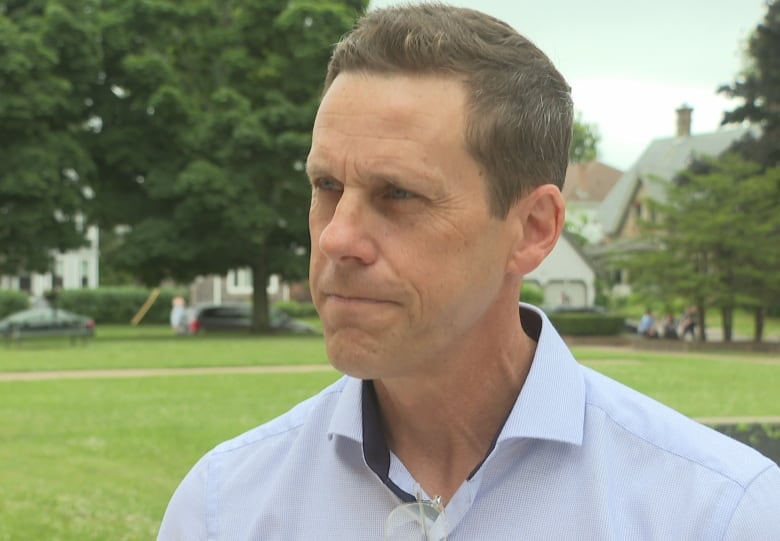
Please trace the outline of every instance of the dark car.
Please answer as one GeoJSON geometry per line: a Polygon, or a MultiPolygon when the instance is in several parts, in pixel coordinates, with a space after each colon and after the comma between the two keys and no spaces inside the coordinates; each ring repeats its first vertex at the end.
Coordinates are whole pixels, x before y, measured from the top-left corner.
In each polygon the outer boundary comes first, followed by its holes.
{"type": "Polygon", "coordinates": [[[86,339],[94,335],[95,323],[92,318],[74,313],[61,309],[50,307],[38,307],[14,313],[0,321],[0,335],[7,341],[17,341],[34,337],[59,336],[69,336],[73,340],[80,338],[86,339]]]}
{"type": "MultiPolygon", "coordinates": [[[[187,314],[189,331],[192,335],[203,331],[226,330],[250,330],[252,320],[252,305],[236,303],[232,304],[207,304],[197,305],[189,309],[187,314]]],[[[270,325],[273,330],[296,334],[319,334],[318,330],[312,325],[292,318],[285,313],[275,308],[270,309],[270,325]]]]}

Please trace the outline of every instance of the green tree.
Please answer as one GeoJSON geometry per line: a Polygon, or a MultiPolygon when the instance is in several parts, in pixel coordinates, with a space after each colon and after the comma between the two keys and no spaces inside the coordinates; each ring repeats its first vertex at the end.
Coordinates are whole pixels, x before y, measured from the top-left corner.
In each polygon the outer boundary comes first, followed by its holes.
{"type": "Polygon", "coordinates": [[[731,98],[736,98],[742,102],[732,110],[724,113],[723,124],[748,121],[762,127],[762,133],[758,141],[750,139],[740,145],[739,150],[745,157],[769,167],[775,166],[780,160],[780,1],[772,0],[767,3],[765,17],[748,39],[746,50],[747,65],[732,84],[720,86],[719,92],[731,98]]]}
{"type": "MultiPolygon", "coordinates": [[[[776,233],[780,228],[780,219],[774,202],[780,189],[780,171],[776,168],[764,170],[757,164],[746,161],[734,153],[718,159],[699,159],[672,182],[667,182],[666,203],[651,202],[660,220],[640,224],[645,249],[622,259],[632,276],[632,284],[647,295],[668,303],[677,298],[693,299],[702,318],[708,306],[718,306],[722,316],[724,340],[731,340],[733,312],[736,307],[753,307],[759,315],[780,298],[780,288],[775,277],[780,259],[780,248],[776,241],[776,233]]],[[[755,339],[762,339],[762,320],[757,317],[755,339]]],[[[700,338],[704,339],[704,321],[699,327],[700,338]]]]}
{"type": "Polygon", "coordinates": [[[98,71],[100,56],[98,33],[90,11],[92,2],[7,2],[0,4],[0,165],[0,273],[13,274],[50,271],[52,252],[69,250],[85,243],[82,211],[95,170],[90,156],[80,144],[80,135],[88,118],[88,87],[98,71]]]}
{"type": "Polygon", "coordinates": [[[310,131],[331,46],[350,26],[366,2],[341,0],[292,2],[277,0],[232,1],[193,0],[185,3],[159,0],[112,0],[104,17],[105,76],[94,85],[95,116],[100,119],[100,129],[91,134],[89,143],[99,171],[93,216],[105,226],[128,225],[118,262],[149,285],[168,277],[185,282],[200,274],[222,274],[233,268],[250,267],[253,277],[256,330],[268,329],[268,303],[265,291],[270,273],[279,272],[289,279],[305,276],[308,250],[307,217],[310,190],[302,168],[310,142],[310,131]]]}
{"type": "Polygon", "coordinates": [[[576,163],[586,162],[594,160],[598,157],[598,147],[601,137],[596,124],[584,122],[581,112],[577,112],[574,120],[572,138],[569,153],[569,162],[576,163]]]}

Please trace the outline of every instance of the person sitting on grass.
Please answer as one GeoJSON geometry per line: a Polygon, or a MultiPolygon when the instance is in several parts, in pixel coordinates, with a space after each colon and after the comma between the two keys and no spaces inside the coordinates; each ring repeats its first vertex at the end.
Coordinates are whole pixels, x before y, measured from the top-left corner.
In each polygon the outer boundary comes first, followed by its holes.
{"type": "Polygon", "coordinates": [[[648,308],[643,315],[638,326],[637,331],[639,335],[650,338],[658,338],[658,333],[654,316],[652,310],[648,308]]]}
{"type": "Polygon", "coordinates": [[[663,338],[675,340],[679,338],[677,330],[678,326],[678,323],[674,316],[672,312],[668,312],[663,322],[663,338]]]}

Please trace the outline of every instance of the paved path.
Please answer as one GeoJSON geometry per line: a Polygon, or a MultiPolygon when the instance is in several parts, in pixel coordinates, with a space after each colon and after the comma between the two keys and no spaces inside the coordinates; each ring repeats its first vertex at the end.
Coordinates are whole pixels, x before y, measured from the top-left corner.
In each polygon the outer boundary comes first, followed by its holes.
{"type": "Polygon", "coordinates": [[[735,417],[699,417],[695,419],[703,424],[712,425],[735,424],[751,424],[755,423],[762,424],[780,424],[780,416],[737,416],[735,417]]]}
{"type": "MultiPolygon", "coordinates": [[[[24,381],[66,379],[89,379],[149,377],[160,376],[250,373],[276,373],[317,372],[334,370],[331,366],[326,364],[314,365],[278,365],[256,366],[216,367],[162,368],[116,369],[98,369],[43,371],[0,372],[0,381],[24,381]]],[[[735,353],[729,354],[728,359],[765,364],[780,364],[780,356],[761,354],[744,355],[735,353]]],[[[594,349],[600,351],[626,352],[628,359],[637,352],[664,353],[648,350],[637,350],[629,346],[605,345],[575,345],[576,349],[594,349]]],[[[724,353],[702,352],[686,352],[700,357],[710,357],[714,359],[724,359],[724,353]]],[[[603,360],[591,359],[582,362],[586,364],[596,363],[605,364],[627,362],[612,358],[603,360]]]]}
{"type": "MultiPolygon", "coordinates": [[[[66,379],[92,379],[154,377],[159,376],[225,374],[252,373],[285,373],[322,372],[335,371],[330,365],[322,364],[314,365],[289,365],[218,367],[162,368],[83,370],[54,371],[0,372],[0,382],[11,381],[32,381],[66,379]]],[[[703,424],[712,425],[751,423],[759,423],[780,424],[780,416],[759,416],[747,417],[701,417],[695,419],[703,424]]],[[[597,348],[617,350],[623,348],[615,347],[597,348]]],[[[602,362],[616,362],[613,358],[602,362]]],[[[746,360],[757,361],[754,357],[746,360]]],[[[774,359],[768,362],[779,362],[774,359]]]]}
{"type": "Polygon", "coordinates": [[[123,369],[48,371],[11,372],[0,372],[0,382],[7,381],[27,381],[65,379],[93,379],[150,377],[159,376],[251,373],[284,373],[307,372],[322,372],[335,370],[329,365],[320,364],[314,365],[251,366],[225,367],[162,368],[158,369],[151,368],[139,369],[123,369]]]}

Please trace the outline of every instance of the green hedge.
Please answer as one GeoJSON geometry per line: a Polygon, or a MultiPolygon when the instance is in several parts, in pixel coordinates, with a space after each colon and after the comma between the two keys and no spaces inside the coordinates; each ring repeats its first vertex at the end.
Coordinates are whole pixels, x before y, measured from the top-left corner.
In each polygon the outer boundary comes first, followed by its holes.
{"type": "Polygon", "coordinates": [[[29,308],[29,297],[25,292],[14,290],[0,290],[0,319],[1,319],[13,313],[29,308]]]}
{"type": "Polygon", "coordinates": [[[534,284],[527,283],[523,283],[521,288],[520,299],[523,302],[538,306],[542,305],[544,301],[544,293],[542,289],[534,284]]]}
{"type": "MultiPolygon", "coordinates": [[[[97,324],[128,324],[148,299],[152,290],[139,287],[102,287],[104,288],[63,290],[58,293],[57,304],[61,308],[93,318],[97,324]]],[[[178,289],[170,289],[166,288],[161,290],[159,295],[140,323],[168,324],[173,297],[179,295],[186,297],[186,291],[178,289]]]]}
{"type": "Polygon", "coordinates": [[[625,318],[621,316],[594,314],[590,313],[564,313],[550,315],[550,319],[553,324],[561,335],[576,336],[612,336],[621,334],[625,329],[625,318]]]}
{"type": "Polygon", "coordinates": [[[309,302],[283,301],[278,301],[274,306],[279,310],[294,318],[302,318],[315,317],[318,315],[313,304],[309,302]]]}

